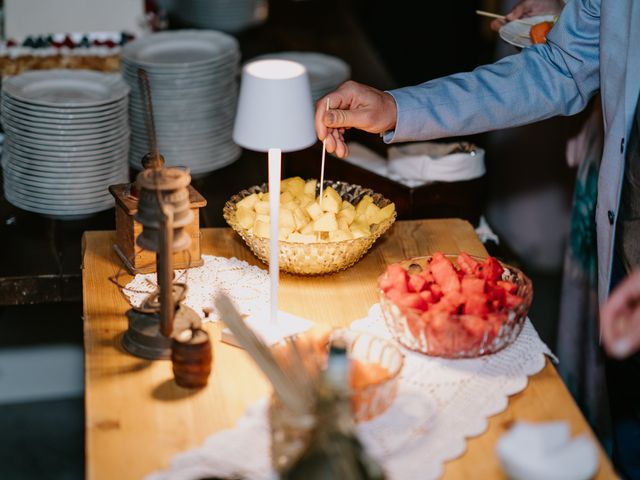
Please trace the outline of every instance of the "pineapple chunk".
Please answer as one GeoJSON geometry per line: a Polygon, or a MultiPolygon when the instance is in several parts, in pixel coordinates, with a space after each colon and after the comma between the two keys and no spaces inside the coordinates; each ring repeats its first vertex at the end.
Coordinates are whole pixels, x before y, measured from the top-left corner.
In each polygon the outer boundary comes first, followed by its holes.
{"type": "Polygon", "coordinates": [[[254,208],[257,214],[262,215],[269,215],[270,213],[270,206],[269,201],[261,200],[255,203],[254,208]]]}
{"type": "Polygon", "coordinates": [[[264,238],[270,238],[270,226],[268,221],[266,222],[256,219],[253,228],[253,233],[258,236],[264,238]]]}
{"type": "Polygon", "coordinates": [[[294,196],[288,191],[283,191],[281,194],[280,198],[280,202],[281,204],[285,204],[293,201],[294,200],[294,196]]]}
{"type": "Polygon", "coordinates": [[[345,231],[349,231],[349,223],[342,217],[338,215],[337,218],[338,229],[341,230],[345,231]]]}
{"type": "Polygon", "coordinates": [[[299,208],[297,203],[296,202],[292,200],[293,201],[285,202],[287,203],[281,202],[281,209],[285,209],[293,211],[294,210],[297,208],[299,208]]]}
{"type": "Polygon", "coordinates": [[[240,226],[244,229],[248,229],[252,227],[255,221],[256,214],[253,209],[249,208],[238,207],[236,211],[236,218],[240,226]]]}
{"type": "Polygon", "coordinates": [[[304,194],[305,186],[305,181],[300,177],[292,177],[287,180],[287,188],[293,197],[299,197],[304,194]]]}
{"type": "Polygon", "coordinates": [[[314,203],[315,199],[314,197],[311,197],[306,194],[296,198],[297,203],[300,207],[305,208],[309,205],[313,203],[314,203]]]}
{"type": "Polygon", "coordinates": [[[293,215],[295,223],[296,230],[301,231],[304,226],[310,222],[310,218],[302,208],[298,207],[293,210],[293,215]]]}
{"type": "Polygon", "coordinates": [[[355,238],[365,237],[370,235],[370,230],[369,226],[360,222],[356,221],[350,226],[350,230],[354,237],[355,238]]]}
{"type": "Polygon", "coordinates": [[[355,206],[351,203],[348,201],[344,200],[341,207],[341,210],[345,210],[347,209],[355,211],[355,206]]]}
{"type": "Polygon", "coordinates": [[[268,192],[264,193],[260,192],[262,193],[257,194],[259,195],[259,200],[268,202],[270,198],[270,196],[268,192]]]}
{"type": "Polygon", "coordinates": [[[367,219],[367,223],[371,224],[375,224],[380,222],[380,208],[372,203],[367,206],[365,213],[365,218],[367,219]]]}
{"type": "Polygon", "coordinates": [[[384,207],[380,210],[380,213],[379,217],[381,222],[388,219],[392,217],[392,216],[395,211],[395,205],[394,203],[390,203],[390,204],[384,207]]]}
{"type": "Polygon", "coordinates": [[[340,241],[349,240],[353,238],[353,234],[348,230],[335,230],[337,231],[333,231],[329,232],[329,241],[336,242],[340,241]]]}
{"type": "Polygon", "coordinates": [[[307,244],[309,243],[313,243],[317,240],[316,239],[315,235],[311,234],[307,234],[307,235],[300,233],[295,232],[290,234],[287,240],[290,242],[303,243],[307,244]]]}
{"type": "Polygon", "coordinates": [[[371,196],[367,195],[365,195],[356,206],[356,214],[359,215],[365,212],[368,205],[373,203],[373,200],[371,196]]]}
{"type": "Polygon", "coordinates": [[[328,187],[323,191],[322,202],[322,207],[323,211],[327,212],[338,213],[341,208],[342,200],[339,194],[332,187],[328,187]]]}
{"type": "Polygon", "coordinates": [[[300,231],[300,233],[304,235],[314,235],[313,224],[313,222],[309,221],[300,231]]]}
{"type": "Polygon", "coordinates": [[[237,208],[240,209],[240,208],[253,209],[256,202],[260,200],[259,196],[255,193],[252,193],[252,194],[246,197],[245,197],[237,203],[237,208]]]}
{"type": "Polygon", "coordinates": [[[256,214],[256,218],[255,219],[256,221],[260,221],[266,223],[270,223],[270,216],[268,215],[260,214],[256,214]]]}
{"type": "Polygon", "coordinates": [[[315,202],[310,204],[306,207],[306,211],[313,220],[317,220],[322,214],[322,210],[320,206],[317,202],[315,202]]]}
{"type": "Polygon", "coordinates": [[[329,212],[325,212],[317,219],[315,221],[313,225],[313,230],[317,232],[329,232],[337,230],[338,228],[337,222],[335,214],[329,212]]]}
{"type": "Polygon", "coordinates": [[[352,227],[354,224],[358,224],[365,227],[369,228],[370,224],[369,220],[368,222],[368,218],[365,213],[357,215],[356,216],[354,220],[351,225],[352,227]]]}
{"type": "Polygon", "coordinates": [[[349,226],[354,220],[356,216],[356,212],[354,207],[350,207],[352,208],[344,208],[338,212],[337,217],[338,219],[342,219],[346,221],[349,226]]]}
{"type": "Polygon", "coordinates": [[[316,179],[311,179],[306,182],[304,188],[304,194],[315,199],[316,195],[317,181],[316,179]]]}
{"type": "Polygon", "coordinates": [[[279,227],[279,240],[285,241],[283,240],[285,240],[293,233],[294,229],[293,227],[281,227],[283,226],[279,227]]]}
{"type": "Polygon", "coordinates": [[[291,228],[292,232],[295,228],[295,222],[292,210],[281,208],[279,218],[279,227],[286,227],[291,228]]]}

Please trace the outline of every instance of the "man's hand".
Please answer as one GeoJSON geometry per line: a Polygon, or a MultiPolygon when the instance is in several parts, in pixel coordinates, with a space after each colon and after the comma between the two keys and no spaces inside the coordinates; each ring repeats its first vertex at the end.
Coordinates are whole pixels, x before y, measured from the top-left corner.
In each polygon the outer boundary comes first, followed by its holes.
{"type": "Polygon", "coordinates": [[[317,101],[316,105],[315,126],[318,138],[323,141],[326,137],[326,151],[335,154],[342,159],[348,156],[348,148],[344,139],[344,131],[349,128],[357,128],[372,133],[382,133],[395,128],[397,114],[395,101],[391,95],[371,87],[351,81],[346,81],[336,90],[317,101]],[[330,107],[327,112],[327,100],[330,107]]]}
{"type": "Polygon", "coordinates": [[[622,359],[640,349],[640,269],[636,269],[615,288],[607,301],[602,307],[600,315],[600,321],[603,343],[608,354],[615,358],[622,359]]]}
{"type": "Polygon", "coordinates": [[[498,31],[506,22],[532,16],[549,14],[554,15],[559,15],[565,4],[563,0],[521,0],[506,17],[506,21],[498,19],[491,22],[491,30],[498,31]]]}

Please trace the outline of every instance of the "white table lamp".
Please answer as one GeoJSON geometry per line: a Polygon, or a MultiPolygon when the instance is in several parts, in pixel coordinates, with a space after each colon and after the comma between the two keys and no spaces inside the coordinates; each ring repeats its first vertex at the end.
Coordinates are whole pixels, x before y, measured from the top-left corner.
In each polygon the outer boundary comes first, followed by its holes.
{"type": "Polygon", "coordinates": [[[270,312],[271,326],[275,327],[278,320],[279,254],[278,244],[281,168],[281,152],[286,152],[304,149],[314,144],[316,140],[313,105],[308,76],[304,66],[295,62],[284,60],[262,60],[246,64],[243,70],[238,105],[233,134],[233,140],[239,145],[250,150],[268,152],[268,160],[270,203],[270,252],[269,267],[271,286],[271,299],[270,312]]]}

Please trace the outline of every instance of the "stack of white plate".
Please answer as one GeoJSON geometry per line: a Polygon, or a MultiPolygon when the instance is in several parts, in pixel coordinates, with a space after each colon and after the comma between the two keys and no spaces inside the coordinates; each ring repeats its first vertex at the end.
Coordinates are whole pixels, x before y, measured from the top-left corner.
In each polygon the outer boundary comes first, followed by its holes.
{"type": "Polygon", "coordinates": [[[27,72],[3,81],[2,102],[2,123],[5,133],[2,161],[5,196],[9,202],[22,209],[57,218],[79,218],[110,208],[115,200],[108,191],[108,185],[126,182],[128,178],[129,129],[127,115],[129,89],[120,75],[78,70],[49,70],[27,72]]]}
{"type": "Polygon", "coordinates": [[[138,69],[145,69],[150,82],[157,140],[159,149],[169,166],[187,166],[193,175],[202,175],[232,163],[239,157],[241,150],[232,140],[232,131],[237,100],[237,77],[240,55],[237,41],[229,35],[213,31],[201,31],[183,30],[152,34],[129,43],[124,47],[122,57],[123,75],[131,90],[129,111],[131,130],[130,164],[137,169],[141,169],[141,159],[150,150],[146,124],[146,108],[139,84],[138,69]]]}
{"type": "Polygon", "coordinates": [[[219,30],[231,33],[239,32],[247,28],[263,23],[268,15],[268,4],[266,0],[181,0],[172,2],[170,11],[175,17],[188,26],[207,29],[219,30]]]}
{"type": "Polygon", "coordinates": [[[290,52],[281,52],[262,55],[251,60],[278,59],[294,61],[304,65],[308,73],[310,84],[312,97],[314,101],[336,89],[339,85],[349,79],[351,74],[351,70],[349,65],[339,58],[322,53],[289,51],[290,52]]]}

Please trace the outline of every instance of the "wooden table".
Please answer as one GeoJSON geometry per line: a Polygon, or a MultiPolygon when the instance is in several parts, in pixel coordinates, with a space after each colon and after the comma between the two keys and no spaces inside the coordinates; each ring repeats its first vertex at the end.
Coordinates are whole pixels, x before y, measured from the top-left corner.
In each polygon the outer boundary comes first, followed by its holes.
{"type": "MultiPolygon", "coordinates": [[[[219,430],[232,427],[248,405],[269,393],[269,385],[244,351],[219,342],[219,326],[208,324],[207,328],[213,334],[215,354],[214,368],[207,387],[201,390],[188,390],[175,386],[169,361],[150,362],[128,355],[120,348],[120,338],[127,325],[124,314],[129,306],[116,287],[107,280],[121,268],[112,247],[115,232],[86,232],[83,241],[83,279],[86,391],[86,471],[88,479],[139,479],[152,472],[167,467],[174,454],[199,446],[206,437],[219,430]]],[[[340,326],[365,316],[370,306],[377,301],[376,279],[387,264],[409,257],[435,252],[456,253],[463,250],[475,255],[486,255],[485,250],[469,223],[459,220],[399,221],[357,265],[346,271],[331,276],[306,278],[282,274],[280,305],[283,310],[319,322],[340,326]]],[[[593,435],[553,366],[549,362],[544,370],[530,379],[528,387],[521,393],[510,398],[508,410],[491,418],[486,433],[469,441],[467,451],[462,457],[446,464],[445,479],[503,478],[494,450],[496,440],[515,419],[536,421],[560,419],[569,421],[574,433],[583,432],[593,435]]],[[[204,229],[202,233],[203,253],[228,257],[235,256],[252,264],[261,265],[235,234],[228,229],[204,229]]],[[[608,459],[600,449],[601,465],[598,478],[612,478],[614,474],[608,459]]]]}

